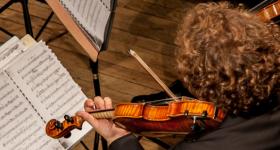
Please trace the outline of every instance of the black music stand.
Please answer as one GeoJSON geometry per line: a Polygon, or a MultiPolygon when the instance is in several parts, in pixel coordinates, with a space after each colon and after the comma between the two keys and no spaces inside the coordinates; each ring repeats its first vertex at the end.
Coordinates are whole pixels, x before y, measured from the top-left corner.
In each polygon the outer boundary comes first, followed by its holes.
{"type": "MultiPolygon", "coordinates": [[[[32,23],[30,17],[28,6],[28,0],[10,0],[10,1],[5,4],[5,5],[0,8],[0,14],[10,7],[13,4],[18,2],[21,3],[22,7],[22,11],[24,16],[24,21],[26,33],[27,34],[31,35],[33,37],[32,23]]],[[[43,25],[40,29],[35,38],[35,40],[37,40],[43,32],[49,22],[54,14],[52,11],[43,25]]],[[[0,26],[0,30],[6,34],[10,36],[14,36],[14,34],[1,27],[0,26]]],[[[45,0],[38,0],[38,1],[46,4],[45,0]]],[[[62,36],[60,35],[56,36],[58,37],[62,36]]],[[[65,34],[64,31],[63,33],[65,34]]]]}
{"type": "MultiPolygon", "coordinates": [[[[10,0],[10,1],[5,4],[5,5],[0,8],[0,14],[8,8],[13,4],[17,2],[20,2],[21,3],[24,17],[24,21],[26,33],[32,36],[33,38],[33,34],[31,21],[28,8],[28,0],[10,0]]],[[[3,28],[0,27],[0,30],[5,33],[11,36],[13,36],[13,34],[3,28]]]]}
{"type": "MultiPolygon", "coordinates": [[[[94,89],[95,96],[101,96],[100,84],[98,70],[98,56],[95,62],[90,59],[89,60],[90,65],[93,77],[93,81],[94,89]]],[[[117,0],[114,0],[112,4],[112,13],[109,19],[109,21],[107,25],[106,26],[105,40],[101,47],[100,51],[103,51],[107,49],[108,47],[110,34],[112,29],[113,20],[114,20],[116,6],[117,4],[117,0]]],[[[96,131],[94,141],[94,145],[93,150],[98,150],[99,142],[99,138],[100,136],[96,131]]],[[[101,138],[102,146],[103,150],[107,150],[108,149],[107,142],[102,136],[101,138]]]]}
{"type": "MultiPolygon", "coordinates": [[[[115,11],[117,2],[117,0],[113,0],[111,4],[112,8],[111,9],[111,14],[108,22],[106,26],[104,41],[100,49],[96,49],[96,47],[94,48],[97,52],[96,56],[92,56],[97,58],[95,58],[95,59],[91,57],[93,59],[89,59],[89,62],[91,69],[93,77],[93,82],[94,92],[95,96],[100,96],[101,94],[99,77],[98,73],[98,52],[99,52],[106,50],[108,46],[109,38],[111,32],[113,21],[115,15],[115,11]]],[[[67,20],[71,22],[66,23],[65,27],[69,29],[68,30],[74,37],[79,43],[84,40],[75,37],[75,33],[78,34],[82,33],[83,36],[85,41],[92,41],[91,38],[94,38],[84,30],[82,29],[81,31],[75,32],[70,32],[73,31],[70,27],[72,24],[72,27],[75,26],[75,31],[80,30],[80,29],[75,22],[74,24],[73,18],[68,17],[66,13],[62,12],[61,14],[61,12],[63,8],[59,6],[59,4],[55,5],[57,4],[50,2],[50,0],[46,2],[51,6],[51,9],[53,6],[53,11],[57,14],[58,18],[62,17],[60,18],[66,17],[66,21],[67,20]],[[58,9],[59,10],[61,11],[59,13],[58,9]]],[[[98,150],[100,135],[96,132],[95,134],[94,145],[93,145],[94,150],[98,150]]],[[[101,138],[102,146],[103,150],[107,150],[108,148],[106,140],[102,137],[101,138]]],[[[92,45],[90,46],[85,46],[84,48],[87,53],[88,51],[89,56],[91,56],[90,54],[93,46],[92,45]]],[[[82,143],[84,147],[88,150],[88,149],[84,143],[82,143]]],[[[63,36],[67,31],[60,35],[63,36]]],[[[65,20],[61,19],[63,24],[65,20]]],[[[51,14],[49,18],[51,18],[53,14],[51,14]]],[[[41,1],[45,1],[43,0],[38,0],[41,1]]],[[[47,41],[50,42],[50,41],[51,40],[47,41]]]]}

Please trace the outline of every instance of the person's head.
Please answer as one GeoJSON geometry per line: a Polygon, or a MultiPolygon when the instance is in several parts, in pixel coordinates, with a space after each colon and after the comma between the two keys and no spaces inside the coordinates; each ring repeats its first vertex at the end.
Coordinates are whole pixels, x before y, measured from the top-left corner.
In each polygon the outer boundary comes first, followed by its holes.
{"type": "Polygon", "coordinates": [[[279,90],[280,66],[280,54],[279,29],[274,25],[269,25],[260,21],[257,16],[239,8],[233,8],[227,3],[208,3],[206,4],[199,4],[192,9],[186,14],[178,32],[176,42],[180,47],[177,53],[177,60],[179,77],[191,93],[198,98],[215,102],[219,105],[223,106],[231,113],[250,111],[250,108],[268,101],[270,94],[279,90]],[[275,33],[272,35],[272,28],[275,33]]]}

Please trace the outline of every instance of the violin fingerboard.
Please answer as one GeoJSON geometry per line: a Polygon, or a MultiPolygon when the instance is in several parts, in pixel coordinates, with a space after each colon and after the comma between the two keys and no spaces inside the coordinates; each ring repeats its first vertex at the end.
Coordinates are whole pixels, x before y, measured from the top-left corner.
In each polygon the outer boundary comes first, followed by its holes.
{"type": "Polygon", "coordinates": [[[114,111],[104,111],[100,112],[97,112],[91,113],[92,116],[98,119],[109,119],[114,117],[114,111]]]}

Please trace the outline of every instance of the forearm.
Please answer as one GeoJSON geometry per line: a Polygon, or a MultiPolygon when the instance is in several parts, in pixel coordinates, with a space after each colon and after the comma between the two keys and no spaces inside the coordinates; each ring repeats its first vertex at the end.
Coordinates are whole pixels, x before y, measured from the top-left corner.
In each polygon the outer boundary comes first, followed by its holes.
{"type": "Polygon", "coordinates": [[[112,142],[109,146],[109,150],[121,150],[125,149],[138,150],[144,150],[143,148],[138,141],[137,136],[136,138],[133,134],[130,134],[126,135],[112,142]]]}

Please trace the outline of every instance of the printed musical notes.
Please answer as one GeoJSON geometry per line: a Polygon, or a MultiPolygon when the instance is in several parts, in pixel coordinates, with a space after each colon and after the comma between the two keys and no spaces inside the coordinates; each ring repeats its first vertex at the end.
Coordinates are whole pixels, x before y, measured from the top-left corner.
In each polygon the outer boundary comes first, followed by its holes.
{"type": "MultiPolygon", "coordinates": [[[[16,62],[17,65],[12,65],[6,69],[7,71],[13,79],[17,82],[19,87],[22,88],[23,92],[28,93],[27,95],[33,97],[29,99],[34,105],[36,107],[44,107],[44,109],[40,109],[41,113],[45,113],[50,114],[50,118],[55,117],[62,120],[65,113],[72,115],[78,110],[83,109],[83,101],[87,98],[82,92],[80,88],[73,80],[70,75],[61,64],[54,55],[51,51],[43,42],[39,42],[20,57],[16,59],[18,59],[16,62]]],[[[47,116],[47,120],[49,119],[47,116]]]]}
{"type": "Polygon", "coordinates": [[[9,41],[0,48],[0,120],[0,149],[8,149],[17,150],[26,149],[31,150],[36,149],[41,150],[57,149],[57,150],[69,148],[82,137],[91,130],[90,124],[86,124],[83,128],[82,132],[68,139],[53,140],[46,135],[44,130],[46,121],[52,118],[62,119],[65,114],[74,115],[78,110],[82,110],[84,101],[87,97],[83,93],[78,85],[74,81],[70,75],[50,49],[46,46],[44,42],[40,42],[31,44],[31,47],[26,47],[22,41],[15,37],[9,41]]]}
{"type": "Polygon", "coordinates": [[[63,148],[58,142],[53,140],[46,136],[44,130],[41,130],[41,128],[44,128],[44,123],[39,116],[37,116],[35,111],[20,91],[9,78],[9,76],[3,71],[0,75],[0,96],[1,94],[0,101],[0,120],[1,118],[0,127],[0,149],[11,149],[15,150],[28,149],[44,149],[46,150],[54,147],[62,149],[63,148]]]}
{"type": "Polygon", "coordinates": [[[105,37],[106,29],[107,22],[108,23],[111,12],[112,2],[111,0],[85,0],[81,1],[73,0],[60,0],[60,1],[64,6],[71,14],[75,19],[76,22],[81,25],[84,30],[92,37],[99,49],[104,41],[105,37]]]}

